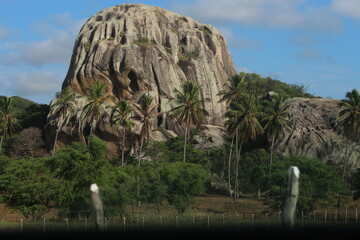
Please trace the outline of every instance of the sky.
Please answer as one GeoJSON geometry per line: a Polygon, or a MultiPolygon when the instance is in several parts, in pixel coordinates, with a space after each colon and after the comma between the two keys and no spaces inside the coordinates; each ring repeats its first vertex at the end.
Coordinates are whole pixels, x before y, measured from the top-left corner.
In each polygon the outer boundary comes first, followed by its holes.
{"type": "Polygon", "coordinates": [[[63,0],[59,1],[41,0],[0,0],[0,95],[11,96],[20,96],[39,103],[49,104],[57,92],[61,91],[61,85],[68,71],[74,43],[80,29],[88,18],[105,8],[126,3],[139,3],[158,6],[177,13],[191,17],[203,23],[213,25],[224,35],[237,72],[257,73],[263,77],[271,77],[289,84],[304,85],[309,93],[325,98],[341,99],[345,98],[345,93],[355,88],[360,90],[360,0],[190,0],[140,0],[136,1],[94,0],[63,0]]]}

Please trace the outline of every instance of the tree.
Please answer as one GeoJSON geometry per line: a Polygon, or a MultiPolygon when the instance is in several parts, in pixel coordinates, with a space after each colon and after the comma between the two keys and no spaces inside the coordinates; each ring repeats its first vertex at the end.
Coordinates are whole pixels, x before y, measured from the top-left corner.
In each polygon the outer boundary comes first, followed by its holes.
{"type": "Polygon", "coordinates": [[[0,141],[0,153],[2,152],[2,148],[3,140],[8,136],[12,136],[16,128],[20,127],[18,121],[16,109],[14,106],[14,102],[12,98],[4,97],[0,97],[0,128],[1,126],[2,135],[0,141]]]}
{"type": "Polygon", "coordinates": [[[89,148],[82,143],[74,142],[58,151],[54,157],[48,159],[45,164],[50,170],[54,178],[59,180],[59,184],[54,198],[58,206],[66,211],[71,216],[76,217],[80,215],[88,215],[91,207],[89,196],[89,188],[92,183],[97,183],[102,193],[104,203],[113,203],[109,208],[116,209],[123,209],[124,201],[124,197],[119,186],[121,179],[116,175],[116,171],[104,157],[106,153],[106,145],[99,139],[95,137],[89,137],[89,148]]]}
{"type": "Polygon", "coordinates": [[[333,206],[341,200],[345,201],[346,195],[349,194],[348,184],[341,178],[340,167],[327,165],[320,160],[301,156],[293,156],[274,163],[272,172],[262,178],[262,183],[264,188],[269,189],[269,194],[271,197],[270,204],[273,209],[277,211],[283,208],[288,180],[287,175],[288,168],[291,166],[297,166],[301,172],[299,186],[299,196],[297,204],[297,212],[299,213],[303,210],[306,214],[314,210],[318,207],[322,207],[333,206]]]}
{"type": "Polygon", "coordinates": [[[233,102],[230,106],[230,109],[224,115],[229,119],[224,123],[227,127],[227,132],[235,132],[236,136],[236,148],[235,183],[234,199],[236,199],[239,189],[239,180],[238,176],[240,159],[243,143],[250,140],[255,141],[259,135],[263,133],[263,128],[259,122],[260,113],[258,109],[257,99],[252,95],[244,95],[240,101],[233,102]]]}
{"type": "MultiPolygon", "coordinates": [[[[227,101],[226,102],[228,110],[232,104],[242,98],[246,91],[245,89],[246,85],[245,79],[247,75],[248,74],[241,72],[243,73],[237,74],[231,78],[229,80],[230,83],[226,86],[226,89],[219,91],[218,95],[222,95],[222,96],[219,102],[227,101]]],[[[236,135],[234,131],[230,132],[228,132],[232,139],[231,144],[228,162],[228,186],[229,192],[230,198],[232,194],[231,189],[231,161],[232,157],[233,145],[236,135]]],[[[236,150],[237,152],[237,147],[236,150]]]]}
{"type": "Polygon", "coordinates": [[[264,129],[266,132],[268,138],[271,142],[271,150],[269,168],[271,172],[271,168],[273,157],[274,145],[276,138],[284,136],[284,130],[289,124],[289,120],[290,114],[288,110],[289,105],[286,104],[282,96],[277,95],[272,98],[266,112],[263,120],[265,123],[264,129]]]}
{"type": "Polygon", "coordinates": [[[116,105],[112,107],[111,119],[111,123],[115,125],[117,128],[121,127],[122,129],[123,134],[122,149],[121,165],[124,166],[124,161],[125,143],[126,133],[131,131],[131,127],[132,128],[134,124],[130,117],[131,114],[133,110],[129,102],[125,100],[120,100],[116,105]]]}
{"type": "MultiPolygon", "coordinates": [[[[87,95],[85,96],[88,102],[84,107],[83,112],[82,110],[81,116],[82,120],[89,123],[90,125],[90,131],[89,136],[93,136],[93,130],[98,122],[106,111],[104,104],[111,96],[106,93],[106,85],[98,81],[96,81],[92,87],[87,88],[87,95]]],[[[88,143],[89,145],[89,141],[88,139],[88,143]]]]}
{"type": "Polygon", "coordinates": [[[52,178],[48,170],[44,165],[44,159],[38,158],[32,159],[19,159],[17,160],[13,159],[7,163],[0,177],[0,187],[2,194],[2,198],[4,203],[11,208],[18,210],[27,217],[31,216],[34,221],[50,210],[54,192],[55,192],[58,186],[57,180],[52,178]]]}
{"type": "Polygon", "coordinates": [[[344,108],[339,112],[337,120],[337,125],[341,127],[346,138],[346,147],[344,161],[343,174],[343,178],[345,178],[345,174],[348,160],[347,151],[348,149],[349,139],[358,140],[360,133],[360,96],[359,92],[355,89],[350,92],[346,92],[346,98],[341,101],[340,106],[344,108]]]}
{"type": "Polygon", "coordinates": [[[245,79],[247,75],[246,73],[240,73],[229,79],[229,84],[226,85],[224,90],[219,91],[218,95],[222,95],[220,102],[225,101],[228,106],[232,103],[236,101],[241,99],[241,97],[245,94],[245,90],[246,84],[245,79]]]}
{"type": "Polygon", "coordinates": [[[158,106],[158,104],[153,104],[153,102],[154,98],[147,92],[142,95],[139,100],[139,104],[134,104],[134,110],[137,115],[137,117],[140,121],[141,125],[140,134],[139,133],[140,139],[140,147],[138,157],[138,164],[140,167],[141,159],[141,154],[143,146],[145,140],[149,141],[150,137],[150,132],[152,128],[153,124],[153,120],[157,115],[162,114],[157,112],[158,106]]]}
{"type": "Polygon", "coordinates": [[[186,209],[193,201],[193,196],[201,194],[205,191],[205,184],[209,177],[208,172],[204,170],[202,166],[200,165],[190,163],[174,162],[175,163],[164,164],[161,170],[160,174],[167,187],[167,193],[166,195],[169,202],[171,204],[181,213],[184,213],[186,209]]]}
{"type": "Polygon", "coordinates": [[[13,154],[17,157],[34,157],[36,152],[40,147],[44,145],[44,141],[42,138],[42,132],[39,128],[31,127],[21,131],[19,135],[16,139],[12,147],[13,149],[13,154]]]}
{"type": "Polygon", "coordinates": [[[63,89],[61,93],[56,93],[56,98],[52,101],[50,105],[55,119],[55,124],[57,127],[53,147],[52,154],[54,157],[57,140],[59,132],[61,132],[62,128],[67,125],[71,117],[74,113],[75,109],[75,101],[77,97],[70,89],[71,88],[67,87],[63,89]]]}
{"type": "Polygon", "coordinates": [[[200,86],[195,83],[196,82],[190,81],[186,81],[182,86],[182,90],[174,89],[175,95],[175,102],[177,106],[170,110],[170,116],[175,119],[179,123],[185,124],[185,138],[184,145],[183,162],[186,163],[186,146],[188,134],[189,129],[192,124],[195,124],[198,128],[206,121],[204,117],[208,115],[208,112],[202,107],[205,100],[200,99],[200,86]]]}

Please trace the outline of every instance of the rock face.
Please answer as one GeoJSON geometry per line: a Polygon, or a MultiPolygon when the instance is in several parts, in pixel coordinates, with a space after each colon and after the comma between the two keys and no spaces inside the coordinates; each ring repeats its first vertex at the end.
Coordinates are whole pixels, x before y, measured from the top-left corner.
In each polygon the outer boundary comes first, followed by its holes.
{"type": "MultiPolygon", "coordinates": [[[[287,130],[285,136],[278,146],[277,152],[284,155],[300,155],[322,159],[330,164],[343,165],[344,163],[346,148],[346,139],[337,131],[335,122],[340,109],[339,105],[340,101],[338,100],[314,98],[316,99],[298,98],[289,99],[289,110],[292,116],[292,128],[287,130]]],[[[360,167],[360,163],[358,160],[360,156],[360,147],[356,144],[350,141],[348,145],[348,154],[349,160],[347,165],[351,170],[355,170],[360,167]]]]}
{"type": "MultiPolygon", "coordinates": [[[[201,85],[201,97],[210,99],[204,106],[209,113],[207,125],[221,125],[226,107],[224,103],[219,103],[217,95],[229,78],[236,74],[232,61],[223,36],[212,26],[200,23],[191,18],[184,16],[156,7],[138,4],[125,4],[104,9],[87,20],[82,28],[76,40],[69,70],[63,84],[63,88],[69,86],[75,93],[86,94],[86,89],[92,86],[96,80],[107,84],[107,93],[118,99],[127,99],[136,102],[143,93],[150,92],[159,106],[158,112],[163,114],[154,119],[154,128],[160,127],[177,132],[181,132],[168,117],[166,112],[175,106],[169,100],[174,97],[173,88],[181,89],[181,84],[190,79],[201,85]]],[[[107,126],[101,122],[94,133],[109,143],[119,142],[121,137],[107,126]]],[[[72,134],[70,130],[65,130],[59,137],[59,144],[68,142],[72,134]]],[[[78,111],[82,109],[82,104],[78,104],[78,111]]]]}

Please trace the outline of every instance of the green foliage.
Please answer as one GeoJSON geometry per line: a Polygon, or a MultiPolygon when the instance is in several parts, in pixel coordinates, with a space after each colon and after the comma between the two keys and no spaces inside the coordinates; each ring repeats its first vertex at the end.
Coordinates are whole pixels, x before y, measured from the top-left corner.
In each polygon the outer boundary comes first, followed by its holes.
{"type": "Polygon", "coordinates": [[[48,212],[52,204],[53,197],[58,185],[57,180],[52,178],[49,173],[48,169],[44,167],[44,159],[28,159],[10,160],[0,157],[2,168],[2,173],[0,176],[0,187],[2,194],[2,200],[11,208],[19,210],[27,217],[32,216],[33,220],[41,217],[44,213],[48,212]]]}
{"type": "Polygon", "coordinates": [[[354,196],[353,195],[354,200],[356,200],[360,198],[360,168],[358,168],[356,173],[355,173],[353,177],[354,179],[354,183],[353,183],[355,191],[354,196]]]}
{"type": "Polygon", "coordinates": [[[139,39],[135,41],[134,40],[134,44],[142,46],[147,46],[154,45],[155,43],[147,38],[145,37],[143,37],[139,39]]]}
{"type": "Polygon", "coordinates": [[[164,164],[162,169],[161,174],[167,187],[167,198],[170,204],[172,204],[179,212],[183,213],[188,206],[193,202],[193,196],[201,194],[205,191],[205,184],[208,179],[208,172],[204,170],[203,166],[189,163],[175,162],[168,164],[164,164]]]}
{"type": "Polygon", "coordinates": [[[200,54],[199,50],[196,50],[192,51],[185,52],[181,55],[180,56],[180,60],[185,61],[191,61],[192,59],[197,60],[199,58],[199,54],[200,54]]]}
{"type": "MultiPolygon", "coordinates": [[[[241,186],[241,191],[246,192],[255,192],[259,189],[266,190],[262,184],[261,179],[263,177],[267,174],[269,168],[269,164],[270,154],[264,149],[257,149],[249,152],[244,153],[241,160],[240,166],[241,172],[240,170],[239,175],[241,186]]],[[[274,161],[278,163],[279,159],[275,154],[274,161]]]]}
{"type": "MultiPolygon", "coordinates": [[[[106,152],[105,144],[100,140],[90,136],[89,149],[81,143],[74,143],[59,150],[53,158],[49,158],[46,164],[57,179],[61,180],[61,184],[59,187],[56,198],[58,206],[67,209],[69,212],[69,216],[75,216],[79,215],[79,211],[84,211],[84,213],[89,213],[90,205],[89,192],[89,188],[92,183],[97,183],[103,193],[104,202],[109,202],[113,203],[109,207],[113,208],[112,212],[117,209],[120,211],[124,206],[123,198],[118,187],[120,181],[112,181],[112,179],[116,179],[115,173],[112,169],[109,162],[103,159],[106,152]],[[114,200],[116,195],[118,196],[118,200],[114,200]]],[[[111,212],[108,208],[107,212],[111,212]]]]}
{"type": "Polygon", "coordinates": [[[290,166],[296,166],[300,169],[299,195],[297,207],[298,212],[302,211],[309,212],[319,207],[331,206],[344,200],[344,196],[349,193],[347,184],[341,177],[339,168],[335,166],[329,166],[317,159],[313,159],[305,157],[293,156],[277,162],[273,166],[273,171],[262,179],[264,189],[268,189],[271,197],[272,197],[271,206],[276,210],[282,209],[284,202],[288,180],[287,179],[287,171],[290,166]]]}
{"type": "Polygon", "coordinates": [[[306,87],[302,85],[290,84],[290,85],[282,82],[278,80],[273,79],[270,77],[262,77],[255,73],[248,73],[242,72],[233,77],[237,78],[243,82],[243,87],[244,92],[251,92],[258,96],[264,96],[271,91],[273,91],[282,96],[286,99],[288,98],[299,97],[312,98],[314,96],[306,92],[306,87]]]}
{"type": "MultiPolygon", "coordinates": [[[[156,142],[149,144],[145,147],[145,154],[150,157],[153,161],[158,162],[162,162],[167,163],[174,162],[183,161],[184,137],[178,136],[179,137],[169,138],[166,141],[156,142]]],[[[200,164],[209,169],[211,159],[211,155],[214,154],[213,150],[196,149],[193,143],[190,140],[187,144],[186,159],[187,162],[196,164],[200,164]]]]}
{"type": "Polygon", "coordinates": [[[21,114],[19,118],[20,120],[20,124],[24,130],[25,129],[31,127],[36,127],[42,129],[43,129],[47,122],[47,116],[49,113],[50,108],[49,105],[43,104],[33,104],[23,110],[25,111],[21,114]]]}
{"type": "Polygon", "coordinates": [[[14,97],[10,97],[13,99],[15,108],[16,108],[19,113],[26,111],[26,109],[34,105],[39,105],[34,102],[24,98],[17,96],[12,96],[14,97]]]}

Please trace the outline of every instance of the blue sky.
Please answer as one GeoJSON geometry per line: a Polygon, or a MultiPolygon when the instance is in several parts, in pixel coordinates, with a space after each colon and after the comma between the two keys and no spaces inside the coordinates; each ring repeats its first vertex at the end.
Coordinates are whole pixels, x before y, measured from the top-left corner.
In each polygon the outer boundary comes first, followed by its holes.
{"type": "Polygon", "coordinates": [[[344,98],[346,92],[355,88],[360,90],[360,0],[220,0],[172,0],[168,1],[158,0],[153,1],[71,0],[54,1],[44,0],[0,0],[0,95],[12,96],[17,95],[27,98],[39,103],[48,103],[60,89],[68,69],[75,39],[81,27],[89,17],[105,8],[124,3],[140,3],[158,6],[215,26],[225,37],[237,71],[255,72],[264,77],[269,76],[287,83],[308,86],[308,92],[321,97],[339,99],[344,98]]]}

